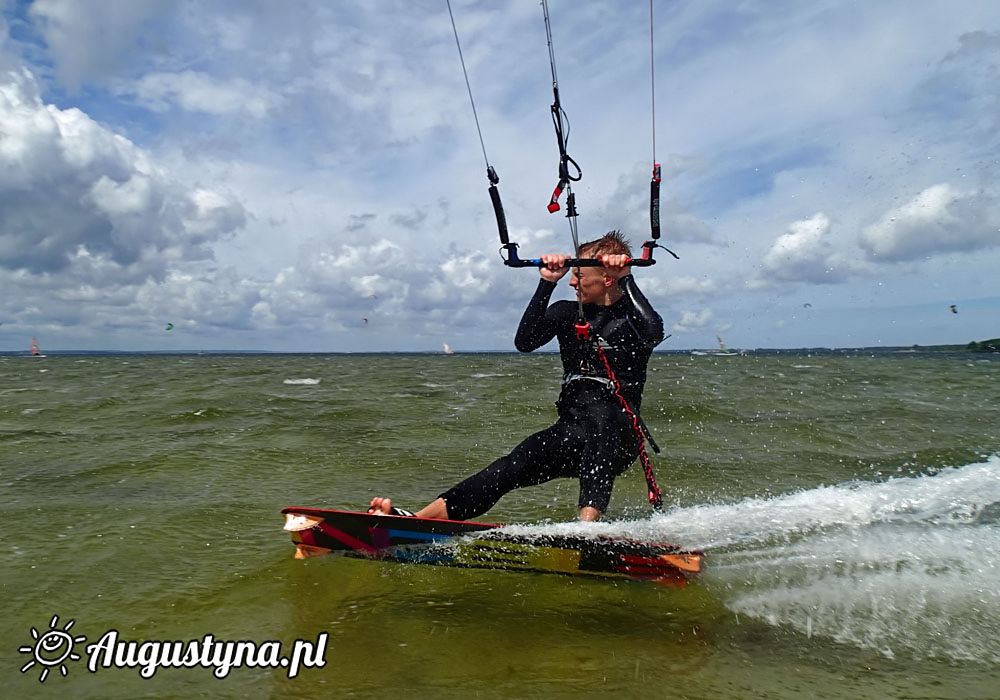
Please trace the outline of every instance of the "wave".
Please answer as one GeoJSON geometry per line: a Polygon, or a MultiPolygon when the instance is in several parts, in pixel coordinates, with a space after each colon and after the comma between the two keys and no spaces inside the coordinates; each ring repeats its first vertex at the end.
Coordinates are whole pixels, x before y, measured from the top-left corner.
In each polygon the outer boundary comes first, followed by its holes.
{"type": "Polygon", "coordinates": [[[525,534],[592,534],[676,542],[706,550],[708,568],[700,581],[734,613],[766,624],[879,652],[890,658],[903,653],[915,657],[993,663],[1000,662],[1000,511],[1000,456],[993,455],[978,463],[942,469],[934,473],[875,482],[851,482],[767,498],[752,498],[729,504],[709,504],[674,509],[639,521],[512,526],[525,534]]]}
{"type": "Polygon", "coordinates": [[[290,385],[318,385],[322,380],[314,378],[291,378],[283,380],[283,384],[290,385]]]}

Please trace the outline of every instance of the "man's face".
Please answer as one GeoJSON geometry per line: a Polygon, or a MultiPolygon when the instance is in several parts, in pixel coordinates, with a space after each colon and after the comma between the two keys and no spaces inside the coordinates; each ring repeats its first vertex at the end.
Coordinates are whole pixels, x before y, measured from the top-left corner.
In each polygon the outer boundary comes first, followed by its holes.
{"type": "Polygon", "coordinates": [[[603,300],[608,286],[607,281],[608,277],[602,267],[582,267],[572,269],[570,275],[570,284],[576,291],[578,299],[584,304],[595,303],[603,300]]]}

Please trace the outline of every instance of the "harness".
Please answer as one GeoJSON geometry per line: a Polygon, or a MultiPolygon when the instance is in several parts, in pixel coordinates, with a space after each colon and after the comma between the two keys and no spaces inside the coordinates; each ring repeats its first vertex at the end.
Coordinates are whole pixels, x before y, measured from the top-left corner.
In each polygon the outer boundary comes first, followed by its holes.
{"type": "MultiPolygon", "coordinates": [[[[580,380],[587,380],[597,382],[601,384],[614,393],[614,382],[610,379],[606,377],[591,375],[585,375],[573,373],[565,373],[560,385],[564,388],[572,382],[580,380]]],[[[641,415],[633,411],[637,415],[640,427],[646,440],[655,454],[660,454],[661,450],[655,441],[650,430],[642,418],[641,415]]]]}

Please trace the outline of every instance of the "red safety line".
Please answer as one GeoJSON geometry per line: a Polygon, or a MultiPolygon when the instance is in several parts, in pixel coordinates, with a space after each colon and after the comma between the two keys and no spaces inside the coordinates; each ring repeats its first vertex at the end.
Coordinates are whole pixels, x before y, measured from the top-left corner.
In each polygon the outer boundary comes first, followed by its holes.
{"type": "Polygon", "coordinates": [[[628,404],[621,392],[621,387],[602,348],[599,343],[595,343],[595,349],[605,368],[608,378],[612,383],[613,392],[622,409],[629,417],[632,423],[633,430],[639,443],[639,456],[642,463],[648,490],[648,500],[655,509],[660,509],[662,505],[662,497],[660,489],[657,484],[650,459],[645,448],[645,437],[638,417],[628,404]]]}

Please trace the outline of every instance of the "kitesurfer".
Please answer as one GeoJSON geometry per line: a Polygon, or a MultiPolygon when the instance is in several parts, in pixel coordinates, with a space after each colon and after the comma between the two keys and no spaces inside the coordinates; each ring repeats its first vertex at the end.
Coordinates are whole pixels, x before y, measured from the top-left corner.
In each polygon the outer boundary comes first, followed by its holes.
{"type": "MultiPolygon", "coordinates": [[[[575,289],[584,319],[592,328],[588,340],[580,339],[577,329],[579,303],[568,301],[548,302],[558,283],[570,269],[563,266],[570,256],[559,254],[543,255],[538,286],[524,313],[514,339],[519,352],[532,352],[557,337],[564,371],[561,393],[557,402],[558,422],[526,439],[505,456],[441,494],[437,499],[416,513],[417,517],[465,520],[485,513],[505,494],[517,488],[544,483],[558,477],[575,477],[580,481],[579,519],[596,521],[608,507],[615,478],[625,471],[637,458],[640,446],[631,421],[615,396],[611,381],[593,346],[599,342],[620,385],[622,397],[637,415],[640,407],[648,360],[653,349],[664,339],[663,322],[638,287],[628,268],[631,255],[628,241],[616,230],[600,238],[580,245],[579,257],[601,260],[602,267],[573,267],[569,283],[575,289]]],[[[368,512],[410,514],[393,508],[390,498],[375,497],[368,512]]]]}

